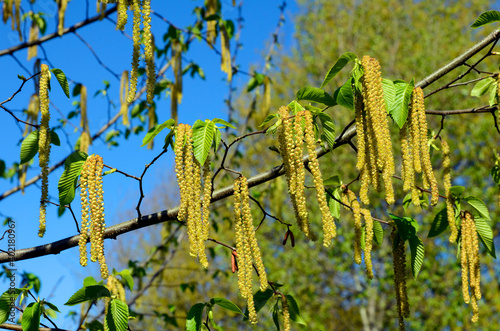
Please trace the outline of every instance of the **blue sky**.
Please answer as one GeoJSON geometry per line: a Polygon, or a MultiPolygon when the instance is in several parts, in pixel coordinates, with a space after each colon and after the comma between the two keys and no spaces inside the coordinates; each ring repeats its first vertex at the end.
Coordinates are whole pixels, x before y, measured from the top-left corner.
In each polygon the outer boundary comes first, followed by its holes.
{"type": "MultiPolygon", "coordinates": [[[[63,69],[70,82],[70,92],[76,82],[88,86],[88,105],[91,134],[108,121],[108,103],[103,96],[92,97],[95,91],[104,87],[103,79],[111,83],[109,98],[118,104],[119,81],[99,65],[88,48],[72,33],[45,43],[44,49],[52,67],[63,69]]],[[[185,76],[184,82],[183,101],[179,108],[179,122],[192,124],[196,119],[227,118],[227,110],[224,101],[228,94],[228,86],[220,69],[220,59],[206,44],[194,42],[186,56],[201,66],[205,72],[206,81],[185,76]]],[[[47,232],[44,238],[37,237],[40,191],[36,184],[27,188],[24,195],[18,192],[0,201],[0,218],[12,217],[16,224],[16,244],[18,249],[49,243],[75,234],[75,223],[68,213],[58,219],[56,207],[48,207],[47,232]]],[[[21,271],[36,273],[42,280],[41,298],[53,295],[50,301],[58,306],[64,316],[68,310],[63,304],[74,291],[81,287],[83,278],[90,273],[98,278],[97,267],[80,267],[78,260],[78,249],[74,248],[55,255],[17,262],[18,278],[21,271]]],[[[280,1],[259,1],[245,1],[243,7],[244,26],[241,36],[243,48],[238,51],[237,63],[245,71],[250,71],[250,65],[257,65],[257,70],[262,69],[262,59],[278,21],[280,1]]],[[[124,70],[130,70],[132,41],[116,30],[111,22],[105,20],[96,24],[87,26],[77,31],[92,47],[106,66],[119,75],[124,70]]],[[[120,147],[109,149],[103,140],[96,140],[89,150],[89,154],[96,153],[104,157],[104,163],[139,177],[145,164],[150,162],[161,150],[161,139],[152,151],[140,146],[144,133],[137,136],[132,135],[128,140],[119,139],[120,147]]],[[[138,201],[137,182],[115,173],[106,177],[104,183],[107,225],[113,225],[123,221],[124,210],[132,210],[138,201]]],[[[6,111],[0,110],[0,138],[2,142],[0,157],[9,166],[18,159],[24,125],[19,125],[6,111]]],[[[152,0],[152,8],[177,26],[184,27],[193,22],[192,9],[203,4],[203,1],[168,1],[152,0]]],[[[10,56],[2,56],[0,60],[2,75],[0,82],[0,100],[6,100],[21,84],[16,74],[31,75],[10,56]]],[[[159,178],[165,178],[165,173],[171,172],[173,159],[170,153],[158,161],[150,170],[145,181],[146,202],[155,198],[151,194],[159,178]]],[[[66,125],[64,129],[58,131],[62,146],[52,148],[51,160],[56,163],[70,153],[79,133],[75,133],[71,126],[66,125]]],[[[56,29],[57,9],[53,0],[39,0],[33,7],[34,12],[45,11],[48,25],[46,33],[52,33],[56,29]]],[[[71,103],[79,99],[65,97],[54,78],[50,98],[54,105],[65,115],[76,107],[71,103]]],[[[15,98],[4,106],[21,116],[34,89],[30,81],[15,98]]],[[[73,1],[68,4],[65,26],[70,26],[86,17],[85,1],[73,1]]],[[[286,23],[280,30],[281,42],[284,47],[291,47],[293,28],[290,14],[296,11],[295,3],[287,2],[286,23]]],[[[0,49],[6,49],[18,43],[17,34],[10,31],[10,22],[0,27],[0,49]]],[[[170,117],[170,100],[163,98],[157,105],[158,122],[162,123],[170,117]]],[[[57,202],[57,183],[63,169],[58,169],[49,176],[49,192],[52,201],[57,202]]],[[[153,31],[158,41],[168,28],[168,24],[153,16],[153,31]]],[[[222,2],[223,18],[236,20],[237,10],[227,0],[222,2]]],[[[32,70],[34,60],[26,62],[27,51],[24,49],[13,54],[28,70],[32,70]]],[[[0,178],[0,194],[17,184],[17,178],[13,182],[0,178]]],[[[66,328],[75,327],[70,321],[61,317],[56,320],[59,327],[66,328]]],[[[236,86],[246,86],[249,76],[237,75],[235,79],[236,86]]],[[[28,173],[28,179],[40,172],[35,157],[35,163],[28,173]]],[[[51,125],[57,125],[58,114],[55,108],[51,106],[53,114],[51,125]]],[[[95,5],[91,4],[88,12],[90,17],[95,15],[95,5]]],[[[131,36],[130,18],[125,32],[131,36]]],[[[45,61],[44,53],[39,49],[37,54],[45,61]]],[[[76,200],[72,207],[78,211],[79,206],[76,200]]],[[[112,242],[106,241],[106,249],[110,249],[112,242]]],[[[5,282],[0,288],[3,292],[8,286],[5,282]]],[[[113,116],[118,109],[111,109],[109,113],[113,116]]],[[[116,21],[116,13],[110,17],[116,21]]]]}

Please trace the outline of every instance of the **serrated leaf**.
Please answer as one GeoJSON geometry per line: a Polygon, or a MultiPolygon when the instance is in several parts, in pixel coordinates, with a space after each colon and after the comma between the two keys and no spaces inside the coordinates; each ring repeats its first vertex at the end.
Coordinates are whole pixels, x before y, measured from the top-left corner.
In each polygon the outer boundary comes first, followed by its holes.
{"type": "Polygon", "coordinates": [[[75,192],[78,178],[81,172],[83,166],[88,156],[86,153],[79,151],[75,151],[66,159],[65,164],[65,169],[62,174],[58,183],[59,199],[60,205],[64,206],[72,202],[75,196],[75,192]]]}
{"type": "Polygon", "coordinates": [[[389,215],[395,222],[397,226],[399,234],[403,240],[404,241],[409,240],[411,237],[416,236],[417,231],[418,233],[419,226],[417,221],[409,217],[400,217],[389,213],[389,215]]]}
{"type": "Polygon", "coordinates": [[[326,75],[324,80],[321,86],[320,87],[322,88],[330,82],[350,61],[355,61],[357,58],[356,54],[355,54],[351,52],[346,52],[339,57],[335,63],[331,68],[326,75]]]}
{"type": "Polygon", "coordinates": [[[112,299],[108,305],[108,309],[107,313],[105,317],[105,330],[114,331],[124,331],[128,330],[128,323],[129,311],[128,307],[126,303],[118,299],[112,299]]]}
{"type": "Polygon", "coordinates": [[[476,97],[480,97],[488,92],[488,91],[495,82],[494,78],[489,77],[487,78],[482,80],[475,84],[475,85],[470,94],[471,96],[476,97]]]}
{"type": "Polygon", "coordinates": [[[235,129],[236,129],[236,127],[230,123],[222,119],[216,118],[212,120],[215,124],[222,124],[224,126],[229,127],[235,129]]]}
{"type": "Polygon", "coordinates": [[[323,90],[319,88],[313,87],[304,87],[299,90],[296,94],[296,100],[300,101],[301,100],[306,100],[310,101],[324,104],[328,106],[333,106],[336,104],[334,99],[328,93],[323,90]]]}
{"type": "Polygon", "coordinates": [[[51,309],[55,311],[60,313],[60,312],[57,307],[58,306],[56,306],[53,304],[49,302],[44,302],[44,304],[48,306],[51,309]]]}
{"type": "Polygon", "coordinates": [[[98,284],[94,277],[90,276],[89,276],[85,278],[83,282],[84,287],[90,286],[92,285],[96,285],[98,284]]]}
{"type": "Polygon", "coordinates": [[[318,116],[322,125],[323,129],[323,133],[327,143],[330,149],[332,149],[335,144],[335,138],[336,132],[335,124],[332,118],[327,114],[323,113],[319,113],[318,116]]]}
{"type": "Polygon", "coordinates": [[[430,238],[435,237],[439,235],[446,230],[449,225],[448,223],[447,212],[447,208],[443,208],[442,210],[437,213],[432,223],[427,237],[430,238]]]}
{"type": "Polygon", "coordinates": [[[143,144],[140,146],[142,147],[146,145],[152,140],[153,140],[155,136],[159,134],[163,129],[167,128],[171,129],[175,124],[175,120],[174,119],[170,119],[161,124],[159,124],[150,129],[145,136],[142,141],[143,144]]]}
{"type": "Polygon", "coordinates": [[[210,148],[211,148],[214,137],[215,131],[215,123],[212,121],[205,121],[197,120],[194,124],[192,128],[193,135],[193,152],[195,157],[202,166],[204,164],[210,152],[210,148]]]}
{"type": "Polygon", "coordinates": [[[290,319],[296,323],[300,324],[301,325],[307,326],[307,324],[303,318],[301,317],[299,308],[297,303],[294,298],[290,295],[285,295],[289,308],[290,315],[290,319]]]}
{"type": "MultiPolygon", "coordinates": [[[[257,313],[265,306],[268,301],[273,295],[274,294],[272,290],[267,288],[264,292],[258,291],[253,295],[254,302],[255,308],[257,313]]],[[[248,312],[248,306],[245,310],[244,316],[244,320],[248,320],[249,313],[248,312]]]]}
{"type": "Polygon", "coordinates": [[[22,316],[22,322],[21,320],[22,330],[25,331],[38,331],[40,324],[40,318],[42,311],[39,302],[33,302],[35,303],[30,303],[25,309],[22,316]]]}
{"type": "Polygon", "coordinates": [[[277,116],[276,114],[269,114],[262,123],[258,126],[261,127],[265,125],[270,121],[278,117],[277,116]]]}
{"type": "Polygon", "coordinates": [[[493,22],[500,21],[500,12],[495,10],[490,10],[492,11],[487,11],[482,13],[475,21],[471,26],[472,28],[476,28],[493,22]]]}
{"type": "Polygon", "coordinates": [[[395,101],[396,95],[396,91],[394,83],[392,80],[384,78],[382,81],[383,92],[385,101],[386,103],[387,110],[390,114],[390,110],[395,101]]]}
{"type": "Polygon", "coordinates": [[[478,234],[481,241],[485,247],[489,255],[496,259],[496,255],[493,237],[493,232],[491,228],[486,219],[485,219],[481,217],[475,217],[474,220],[475,220],[476,230],[478,234]]]}
{"type": "Polygon", "coordinates": [[[133,290],[134,282],[134,280],[131,273],[129,269],[124,269],[117,274],[120,275],[127,285],[130,290],[133,290]]]}
{"type": "Polygon", "coordinates": [[[380,247],[383,241],[383,235],[384,235],[382,226],[381,225],[378,221],[374,221],[373,224],[374,240],[380,247]]]}
{"type": "Polygon", "coordinates": [[[15,288],[11,288],[4,292],[0,297],[0,324],[2,324],[8,320],[10,315],[10,312],[12,307],[12,303],[16,301],[17,298],[22,291],[22,290],[15,288]]]}
{"type": "MultiPolygon", "coordinates": [[[[340,217],[340,203],[336,200],[331,197],[330,194],[327,194],[327,203],[329,207],[331,213],[334,218],[339,219],[340,217]]],[[[334,195],[338,195],[338,189],[335,190],[329,189],[326,190],[331,193],[336,198],[340,201],[340,199],[336,196],[334,195]]]]}
{"type": "Polygon", "coordinates": [[[491,220],[487,207],[484,202],[480,199],[476,197],[472,196],[468,196],[463,199],[472,206],[479,214],[482,217],[489,221],[491,221],[491,220]]]}
{"type": "Polygon", "coordinates": [[[348,109],[353,110],[354,110],[354,97],[352,87],[353,82],[353,78],[351,78],[348,80],[340,87],[334,92],[333,97],[336,103],[348,109]]]}
{"type": "Polygon", "coordinates": [[[55,68],[53,69],[50,70],[50,71],[55,74],[56,78],[64,92],[67,97],[70,98],[69,89],[69,85],[66,77],[64,73],[61,69],[55,68]]]}
{"type": "Polygon", "coordinates": [[[26,136],[21,145],[20,158],[20,164],[23,164],[28,162],[38,153],[39,143],[39,131],[37,130],[38,131],[33,131],[28,135],[26,136]]]}
{"type": "Polygon", "coordinates": [[[204,303],[198,303],[194,305],[193,305],[189,311],[187,316],[186,327],[186,331],[197,331],[201,330],[202,322],[202,316],[205,305],[204,303]]]}
{"type": "Polygon", "coordinates": [[[56,146],[60,146],[60,140],[58,135],[55,131],[51,130],[50,133],[51,144],[55,145],[56,146]]]}
{"type": "Polygon", "coordinates": [[[394,84],[395,90],[395,95],[394,100],[389,111],[389,113],[401,130],[408,116],[408,109],[411,95],[414,88],[414,79],[409,83],[396,81],[394,84]]]}
{"type": "Polygon", "coordinates": [[[306,109],[295,100],[293,100],[293,101],[289,103],[287,107],[289,108],[291,112],[292,112],[295,116],[298,112],[303,111],[306,109]]]}
{"type": "Polygon", "coordinates": [[[243,314],[242,310],[235,304],[229,300],[222,298],[214,297],[210,302],[228,310],[235,312],[239,314],[243,314]]]}
{"type": "Polygon", "coordinates": [[[414,278],[415,279],[416,279],[420,271],[422,266],[425,253],[424,248],[424,246],[422,240],[416,236],[413,236],[409,238],[409,243],[411,255],[411,267],[414,278]]]}
{"type": "Polygon", "coordinates": [[[91,285],[82,288],[75,292],[65,304],[66,305],[70,306],[82,303],[88,301],[93,301],[102,298],[111,296],[109,290],[103,285],[91,285]]]}

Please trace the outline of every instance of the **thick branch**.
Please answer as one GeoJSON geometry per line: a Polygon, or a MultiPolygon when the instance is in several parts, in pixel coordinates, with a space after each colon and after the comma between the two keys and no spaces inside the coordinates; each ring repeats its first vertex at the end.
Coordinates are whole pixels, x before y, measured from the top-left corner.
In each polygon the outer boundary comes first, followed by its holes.
{"type": "MultiPolygon", "coordinates": [[[[4,324],[0,324],[0,329],[15,330],[22,331],[22,327],[23,326],[14,324],[6,323],[2,323],[4,324]]],[[[51,328],[41,327],[37,329],[40,331],[65,331],[65,330],[57,328],[51,328]]]]}
{"type": "MultiPolygon", "coordinates": [[[[17,51],[31,46],[38,45],[50,40],[61,36],[56,32],[45,36],[39,39],[34,41],[26,42],[19,44],[10,48],[6,49],[0,51],[0,56],[8,55],[12,54],[17,51]]],[[[115,12],[116,10],[116,5],[105,12],[103,16],[99,14],[89,19],[79,22],[74,25],[63,30],[63,35],[68,33],[73,32],[83,27],[101,19],[101,17],[106,17],[115,12]]]]}

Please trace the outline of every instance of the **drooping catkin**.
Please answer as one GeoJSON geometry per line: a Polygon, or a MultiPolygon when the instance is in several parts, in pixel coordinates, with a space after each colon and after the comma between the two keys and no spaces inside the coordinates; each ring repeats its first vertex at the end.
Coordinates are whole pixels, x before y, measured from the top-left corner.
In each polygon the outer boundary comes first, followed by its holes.
{"type": "Polygon", "coordinates": [[[232,79],[232,63],[230,49],[230,41],[229,36],[224,24],[221,24],[220,27],[221,52],[221,70],[227,74],[227,79],[229,83],[232,79]]]}
{"type": "Polygon", "coordinates": [[[469,286],[469,264],[467,251],[470,246],[469,241],[468,230],[468,226],[466,218],[462,214],[461,221],[461,233],[462,231],[461,240],[461,255],[460,253],[461,261],[461,268],[462,290],[463,298],[465,303],[468,304],[470,303],[469,286]]]}
{"type": "Polygon", "coordinates": [[[64,22],[66,10],[67,8],[68,0],[57,0],[58,8],[58,34],[61,36],[63,34],[64,28],[64,22]]]}
{"type": "Polygon", "coordinates": [[[182,75],[182,53],[183,49],[181,43],[175,40],[173,40],[171,48],[171,64],[172,70],[174,74],[174,82],[171,86],[171,117],[177,124],[178,118],[178,105],[181,103],[182,97],[183,82],[182,75]]]}
{"type": "Polygon", "coordinates": [[[448,222],[451,232],[450,238],[449,239],[450,243],[456,242],[458,235],[458,230],[456,225],[454,207],[454,200],[452,195],[450,191],[451,185],[451,170],[450,149],[448,143],[443,139],[441,142],[442,151],[443,155],[443,183],[445,192],[446,200],[447,216],[448,222]]]}
{"type": "MultiPolygon", "coordinates": [[[[40,30],[38,25],[35,21],[33,18],[30,26],[28,42],[32,42],[38,40],[40,30]]],[[[33,45],[28,47],[27,57],[28,61],[32,58],[37,56],[37,45],[33,45]]]]}
{"type": "Polygon", "coordinates": [[[129,75],[128,71],[125,70],[122,74],[120,82],[120,110],[119,112],[122,117],[122,124],[128,127],[130,124],[128,113],[128,101],[129,88],[128,83],[129,79],[129,75]]]}
{"type": "Polygon", "coordinates": [[[406,283],[406,264],[405,247],[404,242],[394,228],[392,229],[391,236],[392,240],[398,240],[398,244],[393,251],[393,257],[394,279],[396,298],[397,304],[397,308],[399,320],[399,330],[405,330],[404,318],[409,318],[409,306],[406,283]]]}
{"type": "Polygon", "coordinates": [[[284,329],[285,331],[289,331],[290,329],[290,314],[289,307],[286,296],[282,296],[281,300],[282,306],[283,315],[284,321],[284,329]]]}
{"type": "Polygon", "coordinates": [[[85,85],[81,85],[80,96],[80,111],[81,109],[80,116],[81,120],[80,123],[80,127],[82,130],[79,140],[79,150],[88,153],[88,149],[92,141],[90,134],[88,123],[87,110],[87,90],[85,85]]]}
{"type": "MultiPolygon", "coordinates": [[[[206,31],[206,38],[211,48],[212,47],[215,42],[217,32],[216,28],[217,22],[215,19],[211,19],[206,22],[207,26],[206,31]]],[[[205,18],[207,18],[217,13],[219,8],[218,0],[207,0],[205,4],[206,7],[205,18]]]]}
{"type": "Polygon", "coordinates": [[[50,72],[48,66],[45,64],[41,64],[41,71],[39,95],[41,119],[39,131],[38,154],[39,152],[39,165],[41,169],[41,177],[42,181],[41,186],[40,214],[38,235],[43,238],[46,228],[46,210],[48,195],[48,166],[50,155],[50,143],[51,145],[49,124],[50,118],[48,89],[50,77],[50,72]]]}
{"type": "Polygon", "coordinates": [[[415,172],[413,166],[412,157],[410,149],[410,138],[408,130],[408,120],[403,126],[400,132],[401,151],[402,157],[402,169],[403,187],[403,191],[409,191],[412,187],[414,180],[415,172]]]}
{"type": "Polygon", "coordinates": [[[149,105],[152,105],[154,96],[154,91],[156,79],[156,72],[154,60],[154,48],[153,36],[151,30],[151,9],[150,0],[142,0],[142,8],[143,26],[144,49],[147,77],[147,101],[149,105]]]}
{"type": "Polygon", "coordinates": [[[127,22],[128,17],[127,12],[127,0],[118,0],[117,3],[117,16],[118,14],[116,28],[117,30],[121,30],[123,31],[127,22]]]}
{"type": "Polygon", "coordinates": [[[361,212],[364,217],[365,223],[365,242],[364,255],[366,270],[366,274],[369,279],[373,279],[373,270],[371,254],[372,249],[373,245],[373,238],[374,234],[373,227],[373,221],[370,210],[366,209],[362,209],[361,212]]]}
{"type": "Polygon", "coordinates": [[[343,193],[344,196],[342,200],[347,206],[351,207],[354,214],[354,228],[355,232],[354,245],[354,260],[356,264],[361,264],[361,236],[362,232],[361,213],[361,208],[356,196],[352,190],[346,189],[343,193]]]}
{"type": "Polygon", "coordinates": [[[139,60],[141,44],[140,37],[141,7],[140,6],[141,0],[134,0],[132,5],[133,9],[133,44],[132,63],[132,67],[130,75],[130,85],[129,94],[127,99],[128,103],[132,103],[136,95],[137,87],[138,76],[139,60]]]}

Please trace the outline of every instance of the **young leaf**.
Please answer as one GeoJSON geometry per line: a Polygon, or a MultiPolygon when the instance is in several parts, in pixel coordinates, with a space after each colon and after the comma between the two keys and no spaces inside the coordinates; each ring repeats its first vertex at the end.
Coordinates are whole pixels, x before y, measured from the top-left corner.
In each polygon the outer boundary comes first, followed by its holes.
{"type": "Polygon", "coordinates": [[[66,77],[63,71],[59,69],[55,68],[50,70],[53,74],[54,73],[59,83],[65,94],[68,98],[70,98],[69,89],[69,85],[66,77]]]}
{"type": "Polygon", "coordinates": [[[295,100],[293,100],[293,101],[289,103],[287,107],[291,110],[291,111],[295,116],[299,111],[303,111],[306,109],[295,100]]]}
{"type": "Polygon", "coordinates": [[[108,309],[107,313],[105,317],[105,330],[114,331],[124,331],[128,330],[128,325],[129,311],[128,307],[126,303],[118,299],[112,299],[108,305],[108,309]]]}
{"type": "Polygon", "coordinates": [[[153,140],[155,136],[159,134],[163,129],[167,128],[172,129],[172,128],[175,124],[175,120],[174,119],[170,119],[161,124],[159,124],[150,129],[145,136],[142,141],[144,143],[140,146],[142,147],[146,145],[152,140],[153,140]]]}
{"type": "Polygon", "coordinates": [[[264,126],[265,125],[270,121],[278,117],[277,116],[276,114],[269,114],[259,126],[260,127],[264,126]]]}
{"type": "Polygon", "coordinates": [[[491,228],[486,219],[479,217],[475,217],[478,215],[475,215],[474,218],[475,223],[477,232],[481,241],[485,247],[489,255],[496,259],[496,255],[493,237],[493,232],[491,228]]]}
{"type": "Polygon", "coordinates": [[[94,277],[90,276],[89,276],[85,278],[83,282],[84,287],[87,287],[91,285],[96,285],[98,284],[94,277]]]}
{"type": "Polygon", "coordinates": [[[111,295],[108,289],[103,285],[91,285],[82,288],[75,292],[65,304],[66,305],[70,306],[82,303],[88,301],[93,301],[105,297],[110,297],[111,295]]]}
{"type": "Polygon", "coordinates": [[[224,126],[229,127],[235,129],[236,129],[236,127],[230,123],[222,119],[217,118],[213,119],[213,121],[215,124],[222,124],[224,126]]]}
{"type": "Polygon", "coordinates": [[[207,120],[204,122],[198,119],[194,124],[192,128],[193,132],[193,149],[194,155],[200,164],[200,166],[204,164],[210,152],[210,148],[211,148],[214,137],[215,131],[215,122],[207,120]]]}
{"type": "Polygon", "coordinates": [[[386,104],[387,110],[390,114],[390,109],[392,108],[396,98],[396,89],[393,81],[389,79],[384,78],[382,81],[383,91],[384,97],[386,104]]]}
{"type": "Polygon", "coordinates": [[[194,305],[193,305],[189,311],[187,316],[186,327],[186,331],[200,331],[202,326],[202,316],[205,305],[204,303],[198,303],[194,305]]]}
{"type": "Polygon", "coordinates": [[[488,91],[496,81],[493,78],[489,77],[487,78],[482,80],[477,83],[476,84],[472,90],[470,94],[471,96],[475,97],[479,97],[487,93],[488,91]]]}
{"type": "Polygon", "coordinates": [[[66,159],[65,164],[65,169],[62,174],[58,184],[59,198],[60,205],[64,206],[72,202],[75,196],[75,191],[77,183],[78,176],[80,175],[82,168],[88,156],[85,152],[75,151],[66,159]]]}
{"type": "Polygon", "coordinates": [[[490,10],[492,11],[487,11],[482,13],[475,21],[471,26],[472,28],[476,28],[496,21],[500,21],[500,12],[499,12],[495,10],[490,10]]]}
{"type": "MultiPolygon", "coordinates": [[[[340,203],[336,200],[332,198],[331,198],[330,194],[327,194],[326,199],[327,197],[327,203],[329,207],[331,213],[334,218],[339,219],[340,217],[340,203]]],[[[327,189],[328,193],[329,191],[334,197],[336,192],[338,196],[338,189],[333,190],[331,189],[327,189]]]]}
{"type": "Polygon", "coordinates": [[[211,299],[210,303],[213,304],[215,304],[221,307],[234,312],[241,314],[243,314],[243,313],[239,307],[231,301],[224,298],[220,298],[214,297],[216,298],[211,299]]]}
{"type": "Polygon", "coordinates": [[[39,143],[39,131],[37,130],[38,131],[33,131],[28,135],[26,136],[21,145],[20,158],[21,159],[20,164],[23,164],[28,162],[38,153],[39,143]]]}
{"type": "Polygon", "coordinates": [[[333,97],[336,103],[351,110],[354,110],[354,97],[352,89],[353,79],[354,78],[351,78],[348,80],[340,87],[335,91],[333,97]]]}
{"type": "Polygon", "coordinates": [[[409,238],[409,243],[411,254],[411,266],[414,279],[416,279],[421,269],[422,263],[423,265],[424,253],[424,246],[422,240],[415,235],[409,238]]]}
{"type": "Polygon", "coordinates": [[[342,183],[340,178],[339,175],[334,175],[327,179],[323,180],[323,185],[326,186],[332,186],[336,188],[340,186],[341,184],[342,183]]]}
{"type": "Polygon", "coordinates": [[[379,246],[382,244],[383,240],[383,229],[380,223],[381,222],[375,221],[373,223],[374,240],[379,246]]]}
{"type": "Polygon", "coordinates": [[[55,131],[51,130],[50,133],[51,144],[55,145],[56,146],[60,146],[60,140],[58,135],[55,131]]]}
{"type": "Polygon", "coordinates": [[[313,87],[305,87],[301,89],[296,93],[296,100],[306,100],[324,104],[328,106],[332,106],[336,105],[335,101],[328,93],[323,90],[319,88],[313,87]]]}
{"type": "Polygon", "coordinates": [[[320,88],[322,88],[330,82],[350,61],[355,61],[357,58],[356,54],[355,54],[351,52],[346,52],[339,57],[335,63],[331,68],[326,75],[324,80],[320,88]]]}
{"type": "Polygon", "coordinates": [[[25,331],[37,331],[39,330],[40,322],[40,318],[42,311],[39,302],[33,302],[35,303],[30,303],[25,309],[22,316],[22,322],[21,320],[22,330],[25,331]]]}
{"type": "Polygon", "coordinates": [[[478,212],[481,217],[487,219],[485,220],[491,221],[491,219],[488,210],[486,206],[482,200],[476,197],[472,196],[468,196],[463,199],[468,203],[478,212]]]}
{"type": "Polygon", "coordinates": [[[447,226],[448,228],[447,210],[448,209],[444,208],[442,210],[437,213],[431,225],[431,227],[428,234],[428,238],[436,237],[446,230],[447,226]]]}
{"type": "Polygon", "coordinates": [[[395,87],[395,96],[394,101],[391,105],[389,112],[393,119],[399,127],[401,129],[406,121],[408,114],[408,108],[410,100],[411,95],[414,88],[414,79],[409,83],[401,81],[395,81],[394,85],[395,87]]]}
{"type": "Polygon", "coordinates": [[[318,116],[322,125],[324,137],[330,149],[335,145],[335,124],[332,118],[327,114],[323,113],[319,113],[318,116]]]}
{"type": "Polygon", "coordinates": [[[58,306],[56,306],[53,304],[49,302],[42,302],[46,305],[51,309],[55,311],[60,313],[60,312],[57,307],[58,306]]]}
{"type": "Polygon", "coordinates": [[[120,275],[127,285],[130,290],[133,290],[134,282],[134,280],[129,269],[124,269],[117,274],[120,275]]]}
{"type": "Polygon", "coordinates": [[[307,324],[303,318],[301,317],[299,308],[297,303],[294,298],[290,295],[285,295],[289,308],[290,316],[291,320],[298,324],[306,326],[307,324]]]}
{"type": "Polygon", "coordinates": [[[276,330],[279,331],[280,331],[279,316],[279,308],[278,303],[279,301],[277,300],[272,309],[273,309],[272,315],[273,321],[276,327],[276,330]]]}
{"type": "Polygon", "coordinates": [[[450,193],[456,198],[460,197],[463,193],[465,191],[465,187],[461,186],[452,186],[450,189],[450,193]]]}
{"type": "Polygon", "coordinates": [[[12,303],[16,301],[17,298],[22,291],[22,290],[15,288],[11,288],[13,289],[9,289],[3,293],[0,297],[0,324],[2,324],[8,320],[12,306],[12,303]]]}
{"type": "MultiPolygon", "coordinates": [[[[500,185],[500,165],[497,164],[492,168],[490,173],[493,180],[497,185],[500,185]]],[[[1,170],[0,172],[1,174],[1,170]]]]}
{"type": "Polygon", "coordinates": [[[262,85],[266,76],[262,74],[258,73],[255,73],[254,75],[249,81],[247,85],[247,92],[250,92],[258,86],[262,85]]]}
{"type": "MultiPolygon", "coordinates": [[[[273,295],[273,291],[270,289],[266,289],[266,291],[262,292],[260,290],[255,293],[253,297],[256,311],[257,313],[265,306],[268,301],[273,295]]],[[[246,307],[244,315],[244,319],[242,320],[248,320],[249,313],[248,311],[248,307],[246,307]]]]}

